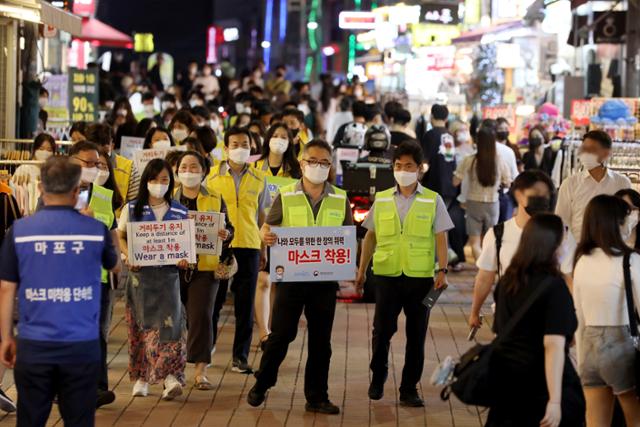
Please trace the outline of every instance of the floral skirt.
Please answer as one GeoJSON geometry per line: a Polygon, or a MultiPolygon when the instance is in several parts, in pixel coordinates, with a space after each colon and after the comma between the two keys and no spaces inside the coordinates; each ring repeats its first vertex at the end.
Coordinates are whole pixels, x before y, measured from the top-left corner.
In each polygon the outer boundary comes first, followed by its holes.
{"type": "Polygon", "coordinates": [[[130,307],[126,306],[126,318],[128,326],[129,348],[129,374],[131,381],[141,380],[153,385],[162,381],[169,375],[173,375],[181,384],[185,386],[186,346],[186,341],[183,336],[180,340],[171,342],[160,342],[160,330],[156,328],[145,328],[138,324],[130,307]]]}

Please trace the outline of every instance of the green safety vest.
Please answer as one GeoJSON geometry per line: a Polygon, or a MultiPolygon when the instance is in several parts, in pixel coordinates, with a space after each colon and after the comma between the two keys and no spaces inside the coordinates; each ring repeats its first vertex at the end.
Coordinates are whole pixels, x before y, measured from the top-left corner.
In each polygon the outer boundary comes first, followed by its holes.
{"type": "Polygon", "coordinates": [[[286,227],[338,226],[342,226],[345,218],[345,210],[346,192],[339,188],[332,186],[334,193],[330,193],[322,200],[320,209],[316,218],[305,193],[296,189],[297,183],[286,186],[281,187],[280,190],[282,205],[283,218],[281,226],[286,227]]]}
{"type": "Polygon", "coordinates": [[[433,225],[436,211],[437,193],[427,189],[423,189],[417,195],[401,225],[394,197],[395,188],[377,193],[375,199],[374,222],[377,244],[373,259],[373,273],[382,276],[397,277],[403,274],[409,277],[420,278],[433,277],[435,266],[435,237],[433,233],[433,225]]]}
{"type": "MultiPolygon", "coordinates": [[[[94,214],[95,219],[105,224],[110,230],[114,220],[113,204],[112,203],[113,191],[101,186],[95,185],[92,186],[92,193],[89,205],[94,214]]],[[[108,283],[108,273],[105,269],[101,269],[101,283],[108,283]]]]}

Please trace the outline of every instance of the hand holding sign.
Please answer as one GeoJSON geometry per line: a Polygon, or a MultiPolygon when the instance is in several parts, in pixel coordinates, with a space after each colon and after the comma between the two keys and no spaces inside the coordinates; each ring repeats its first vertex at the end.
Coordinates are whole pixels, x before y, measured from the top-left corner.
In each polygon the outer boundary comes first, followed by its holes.
{"type": "Polygon", "coordinates": [[[277,240],[277,235],[271,231],[271,227],[267,224],[265,223],[262,227],[261,231],[262,237],[263,242],[268,246],[272,246],[276,244],[277,240]]]}

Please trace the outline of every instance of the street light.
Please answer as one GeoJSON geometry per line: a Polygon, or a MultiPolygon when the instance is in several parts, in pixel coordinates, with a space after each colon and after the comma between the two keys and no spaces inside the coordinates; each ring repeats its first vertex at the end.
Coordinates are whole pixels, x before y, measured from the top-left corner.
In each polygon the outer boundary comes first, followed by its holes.
{"type": "Polygon", "coordinates": [[[307,28],[310,30],[316,30],[318,27],[318,23],[314,21],[312,21],[307,23],[307,28]]]}
{"type": "Polygon", "coordinates": [[[269,49],[271,47],[271,43],[269,41],[265,40],[261,42],[261,47],[264,49],[269,49]]]}

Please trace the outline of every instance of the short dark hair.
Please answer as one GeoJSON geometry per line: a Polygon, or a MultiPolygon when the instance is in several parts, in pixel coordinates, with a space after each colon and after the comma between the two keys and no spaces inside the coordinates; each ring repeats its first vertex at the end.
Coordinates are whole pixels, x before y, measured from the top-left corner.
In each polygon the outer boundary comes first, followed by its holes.
{"type": "Polygon", "coordinates": [[[79,184],[82,167],[70,161],[68,157],[64,156],[55,156],[50,158],[41,166],[41,177],[42,187],[45,193],[56,194],[60,195],[69,193],[75,189],[79,184]]]}
{"type": "Polygon", "coordinates": [[[352,113],[354,117],[366,117],[367,113],[367,106],[365,102],[361,101],[354,101],[352,105],[352,113]]]}
{"type": "Polygon", "coordinates": [[[73,123],[69,131],[69,136],[71,136],[74,132],[78,132],[86,136],[87,128],[88,124],[84,121],[78,121],[73,123]]]}
{"type": "Polygon", "coordinates": [[[33,151],[34,152],[40,148],[45,142],[49,142],[52,148],[54,153],[56,152],[56,145],[54,137],[52,135],[43,132],[38,135],[35,139],[32,147],[33,151]]]}
{"type": "Polygon", "coordinates": [[[329,143],[322,139],[317,138],[310,141],[304,146],[303,151],[304,152],[306,153],[309,149],[313,148],[317,148],[322,149],[326,151],[331,155],[333,152],[331,145],[329,143]]]}
{"type": "Polygon", "coordinates": [[[151,100],[153,101],[155,98],[155,96],[150,92],[144,92],[146,93],[142,94],[141,100],[142,102],[146,101],[151,100]]]}
{"type": "Polygon", "coordinates": [[[497,125],[497,121],[493,119],[485,119],[480,122],[480,123],[476,130],[476,132],[483,128],[492,130],[494,132],[496,131],[497,125]]]}
{"type": "Polygon", "coordinates": [[[200,164],[203,170],[204,177],[208,176],[210,169],[210,164],[208,160],[197,151],[186,151],[182,152],[176,164],[178,169],[183,159],[188,156],[192,156],[196,158],[200,164]]]}
{"type": "Polygon", "coordinates": [[[113,140],[113,136],[112,129],[109,125],[101,123],[94,123],[88,126],[85,136],[88,140],[100,146],[110,145],[113,140]]]}
{"type": "Polygon", "coordinates": [[[81,152],[86,151],[93,151],[100,152],[99,146],[91,141],[84,140],[76,143],[71,146],[68,153],[69,157],[74,156],[81,152]]]}
{"type": "Polygon", "coordinates": [[[596,141],[603,148],[607,149],[611,149],[612,145],[612,140],[608,133],[602,130],[593,130],[586,133],[583,137],[583,142],[587,139],[591,139],[596,141]]]}
{"type": "Polygon", "coordinates": [[[398,112],[403,109],[403,108],[402,104],[397,101],[388,101],[388,102],[384,104],[384,112],[387,117],[396,120],[396,116],[397,112],[398,112]]]}
{"type": "Polygon", "coordinates": [[[225,147],[229,147],[229,140],[231,136],[240,135],[246,135],[250,143],[252,141],[252,137],[250,131],[245,127],[232,126],[226,133],[225,131],[224,140],[225,147]]]}
{"type": "Polygon", "coordinates": [[[401,125],[405,125],[411,122],[411,117],[412,119],[411,113],[407,110],[402,108],[394,112],[394,122],[399,124],[401,125]]]}
{"type": "Polygon", "coordinates": [[[395,161],[400,159],[403,156],[411,156],[417,165],[420,166],[423,160],[423,152],[417,140],[412,139],[408,139],[403,142],[394,150],[392,162],[395,163],[395,161]]]}
{"type": "Polygon", "coordinates": [[[302,124],[304,123],[304,113],[296,108],[288,108],[284,110],[283,109],[282,116],[283,118],[287,116],[295,116],[298,121],[302,124]]]}
{"type": "Polygon", "coordinates": [[[211,152],[216,148],[218,140],[215,132],[210,126],[206,125],[196,128],[193,132],[195,133],[196,137],[201,143],[206,152],[211,152]]]}
{"type": "Polygon", "coordinates": [[[154,128],[150,128],[147,132],[145,136],[145,140],[143,144],[143,149],[148,149],[153,148],[151,143],[152,139],[152,138],[157,132],[161,132],[168,136],[169,141],[171,146],[175,145],[171,134],[167,129],[160,127],[156,127],[154,128]]]}
{"type": "Polygon", "coordinates": [[[440,104],[434,104],[431,108],[431,116],[433,119],[440,120],[447,120],[449,115],[449,111],[446,105],[440,104]]]}
{"type": "Polygon", "coordinates": [[[173,129],[175,123],[179,122],[187,126],[190,131],[194,129],[196,126],[195,118],[188,110],[184,108],[176,112],[171,121],[169,125],[169,129],[173,129]]]}
{"type": "Polygon", "coordinates": [[[502,117],[498,117],[495,121],[496,123],[496,127],[501,125],[503,124],[507,124],[505,125],[510,126],[510,124],[508,120],[506,118],[502,117]]]}
{"type": "Polygon", "coordinates": [[[512,198],[515,203],[515,191],[523,191],[533,187],[536,183],[541,182],[545,184],[548,188],[551,199],[553,200],[555,191],[555,186],[551,178],[545,173],[539,170],[528,170],[521,173],[516,177],[511,186],[510,191],[512,198]]]}
{"type": "Polygon", "coordinates": [[[210,112],[208,108],[203,106],[196,106],[191,109],[191,111],[192,115],[206,119],[208,121],[210,118],[210,112]]]}

